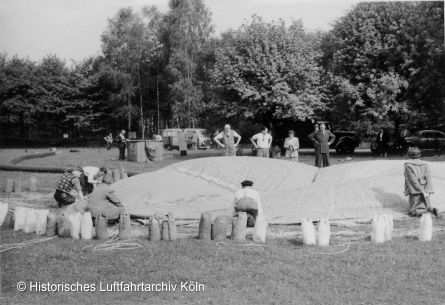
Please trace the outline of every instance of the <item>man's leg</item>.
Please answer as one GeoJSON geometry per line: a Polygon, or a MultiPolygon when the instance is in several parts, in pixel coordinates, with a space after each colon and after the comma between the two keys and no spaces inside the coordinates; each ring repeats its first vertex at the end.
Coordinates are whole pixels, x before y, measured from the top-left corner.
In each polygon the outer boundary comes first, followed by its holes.
{"type": "Polygon", "coordinates": [[[316,151],[315,156],[315,165],[320,168],[321,168],[322,162],[321,157],[321,153],[318,151],[316,151]]]}
{"type": "Polygon", "coordinates": [[[413,216],[420,216],[425,213],[427,212],[427,208],[425,200],[423,195],[421,194],[411,194],[413,195],[409,195],[409,206],[410,206],[408,215],[413,216]]]}
{"type": "Polygon", "coordinates": [[[326,159],[324,161],[325,165],[323,166],[330,166],[330,158],[329,153],[330,152],[326,153],[324,158],[326,159]]]}

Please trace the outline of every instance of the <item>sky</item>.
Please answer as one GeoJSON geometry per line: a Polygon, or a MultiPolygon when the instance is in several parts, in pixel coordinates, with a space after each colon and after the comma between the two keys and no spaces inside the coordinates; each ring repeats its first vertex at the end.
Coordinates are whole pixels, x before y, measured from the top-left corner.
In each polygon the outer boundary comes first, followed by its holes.
{"type": "MultiPolygon", "coordinates": [[[[164,12],[168,10],[168,0],[18,0],[0,0],[0,52],[5,52],[10,56],[16,55],[37,61],[49,54],[54,54],[67,61],[80,60],[89,56],[99,55],[101,51],[100,35],[106,29],[109,19],[114,17],[119,9],[125,7],[131,7],[136,11],[145,6],[155,5],[160,11],[164,12]]],[[[256,14],[262,17],[267,21],[282,19],[288,24],[293,20],[302,20],[305,27],[309,30],[329,30],[335,20],[344,15],[359,0],[232,0],[203,0],[212,13],[212,19],[216,36],[230,28],[237,29],[245,20],[250,20],[252,15],[256,14]]]]}

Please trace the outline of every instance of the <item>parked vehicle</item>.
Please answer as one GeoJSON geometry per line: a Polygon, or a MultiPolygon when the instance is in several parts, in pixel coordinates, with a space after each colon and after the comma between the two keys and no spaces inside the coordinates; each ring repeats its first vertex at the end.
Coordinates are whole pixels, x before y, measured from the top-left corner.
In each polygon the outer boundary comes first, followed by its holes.
{"type": "MultiPolygon", "coordinates": [[[[390,139],[388,143],[387,151],[390,153],[401,153],[406,151],[407,149],[406,145],[403,139],[402,139],[397,135],[393,133],[390,133],[390,139]]],[[[375,136],[371,141],[370,145],[370,149],[373,154],[380,154],[377,139],[375,136]]]]}
{"type": "Polygon", "coordinates": [[[422,149],[429,149],[440,150],[445,144],[445,133],[441,131],[435,130],[422,130],[417,132],[412,136],[406,137],[405,140],[407,146],[416,146],[422,149]]]}
{"type": "MultiPolygon", "coordinates": [[[[193,141],[194,137],[197,142],[197,149],[206,149],[210,148],[211,141],[207,134],[206,130],[201,128],[185,128],[187,135],[187,147],[192,149],[193,141]]],[[[171,128],[162,130],[162,137],[165,149],[179,149],[179,135],[182,130],[179,128],[171,128]]]]}
{"type": "Polygon", "coordinates": [[[323,122],[324,123],[325,123],[327,129],[331,130],[331,131],[336,137],[335,141],[330,145],[330,147],[335,149],[337,153],[346,153],[353,154],[355,150],[358,146],[359,145],[359,141],[356,132],[352,131],[343,131],[339,130],[333,131],[332,127],[329,122],[323,122]]]}

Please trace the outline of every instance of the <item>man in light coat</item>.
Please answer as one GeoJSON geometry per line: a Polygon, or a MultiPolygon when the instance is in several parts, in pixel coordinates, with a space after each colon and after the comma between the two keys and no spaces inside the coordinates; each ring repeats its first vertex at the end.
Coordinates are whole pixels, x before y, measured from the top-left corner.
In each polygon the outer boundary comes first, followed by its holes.
{"type": "Polygon", "coordinates": [[[432,180],[430,171],[428,164],[421,160],[420,161],[421,153],[418,147],[410,147],[408,151],[408,156],[411,160],[407,161],[404,166],[405,186],[405,195],[409,197],[409,211],[408,215],[413,216],[420,216],[425,213],[429,212],[433,213],[438,218],[438,212],[437,208],[431,208],[430,196],[433,192],[432,180]]]}

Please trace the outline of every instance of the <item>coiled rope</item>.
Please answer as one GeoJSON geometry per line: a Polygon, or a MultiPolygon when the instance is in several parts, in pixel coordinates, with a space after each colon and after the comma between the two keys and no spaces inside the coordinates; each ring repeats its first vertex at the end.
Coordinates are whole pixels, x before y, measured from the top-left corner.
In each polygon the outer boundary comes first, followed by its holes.
{"type": "Polygon", "coordinates": [[[117,235],[114,235],[113,237],[106,241],[98,245],[97,245],[93,248],[93,252],[106,252],[116,250],[130,250],[144,248],[140,244],[136,242],[138,240],[136,239],[120,240],[117,235]]]}
{"type": "Polygon", "coordinates": [[[26,241],[18,243],[4,244],[0,244],[0,253],[10,250],[14,249],[23,248],[31,244],[33,244],[48,241],[54,239],[56,236],[52,237],[46,238],[40,238],[26,241]]]}

